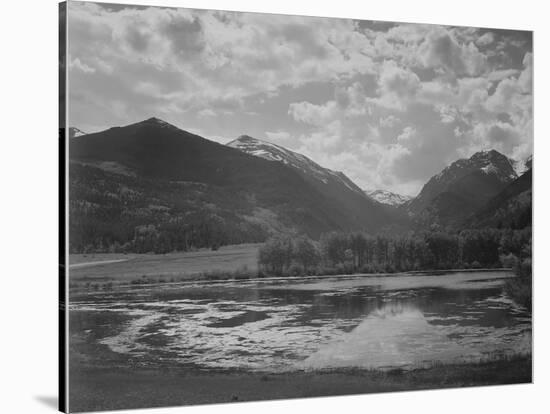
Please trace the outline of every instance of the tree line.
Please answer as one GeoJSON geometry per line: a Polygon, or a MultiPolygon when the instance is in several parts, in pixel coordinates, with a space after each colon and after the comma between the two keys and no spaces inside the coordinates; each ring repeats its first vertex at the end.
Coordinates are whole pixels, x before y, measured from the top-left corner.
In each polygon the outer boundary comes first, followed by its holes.
{"type": "Polygon", "coordinates": [[[318,243],[306,237],[276,236],[272,237],[260,248],[258,261],[260,270],[263,274],[276,276],[287,275],[293,276],[302,275],[352,273],[398,272],[402,271],[477,268],[489,268],[510,266],[511,261],[522,261],[525,255],[525,246],[531,243],[531,227],[520,230],[486,228],[464,230],[453,233],[438,231],[428,231],[412,232],[401,235],[372,235],[362,232],[332,232],[323,234],[318,243]]]}
{"type": "Polygon", "coordinates": [[[237,194],[229,194],[218,188],[208,188],[202,183],[174,182],[146,179],[110,173],[96,168],[72,164],[70,177],[69,230],[69,248],[71,253],[154,253],[161,254],[174,251],[186,251],[202,248],[217,249],[221,245],[261,242],[265,241],[269,233],[259,224],[245,220],[241,217],[252,214],[237,194]]]}

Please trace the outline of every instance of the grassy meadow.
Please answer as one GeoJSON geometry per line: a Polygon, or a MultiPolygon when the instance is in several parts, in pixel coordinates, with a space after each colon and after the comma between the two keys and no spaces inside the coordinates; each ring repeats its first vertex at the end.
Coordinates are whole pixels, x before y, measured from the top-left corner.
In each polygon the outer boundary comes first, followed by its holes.
{"type": "Polygon", "coordinates": [[[240,244],[242,245],[224,246],[217,250],[203,249],[191,252],[177,252],[160,255],[156,254],[119,254],[115,253],[87,254],[76,254],[70,255],[69,279],[71,284],[112,282],[117,283],[127,283],[142,279],[153,281],[179,281],[217,273],[257,272],[258,250],[261,244],[240,244]]]}

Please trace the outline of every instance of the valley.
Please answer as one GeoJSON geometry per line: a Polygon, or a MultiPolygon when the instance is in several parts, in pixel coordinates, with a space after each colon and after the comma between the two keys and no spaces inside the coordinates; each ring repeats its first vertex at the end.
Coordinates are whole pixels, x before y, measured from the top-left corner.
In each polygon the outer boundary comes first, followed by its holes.
{"type": "Polygon", "coordinates": [[[246,136],[222,145],[183,131],[155,117],[138,123],[93,134],[77,134],[71,140],[71,253],[78,253],[162,253],[243,243],[258,243],[277,235],[305,235],[317,241],[323,233],[359,231],[371,234],[401,234],[435,228],[453,232],[471,228],[495,227],[498,223],[487,221],[488,211],[500,211],[499,223],[515,220],[512,228],[519,229],[529,225],[531,161],[524,163],[512,160],[494,150],[478,152],[470,158],[456,161],[428,181],[416,197],[406,197],[383,190],[364,192],[342,173],[326,169],[308,158],[278,145],[246,136]]]}
{"type": "Polygon", "coordinates": [[[283,147],[245,135],[223,145],[179,129],[154,117],[142,122],[93,134],[74,134],[70,146],[69,265],[71,402],[76,410],[107,409],[331,395],[531,382],[531,237],[532,169],[495,151],[483,151],[453,163],[427,181],[417,197],[407,197],[385,190],[364,191],[343,173],[324,168],[307,157],[283,147]]]}

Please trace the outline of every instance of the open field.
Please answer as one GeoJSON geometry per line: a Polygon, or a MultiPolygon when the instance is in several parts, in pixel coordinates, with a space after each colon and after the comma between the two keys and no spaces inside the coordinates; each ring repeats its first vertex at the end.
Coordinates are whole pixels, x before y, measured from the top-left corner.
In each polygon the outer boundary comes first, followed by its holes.
{"type": "Polygon", "coordinates": [[[246,269],[253,272],[257,271],[257,255],[260,244],[241,244],[243,245],[225,246],[216,251],[208,250],[201,250],[194,252],[185,252],[171,253],[162,255],[148,254],[86,254],[70,255],[70,266],[69,276],[71,282],[86,281],[99,281],[103,282],[116,281],[128,281],[137,279],[144,276],[149,277],[163,277],[167,279],[174,278],[181,279],[201,273],[220,271],[231,272],[246,269]]]}
{"type": "Polygon", "coordinates": [[[70,411],[106,410],[215,403],[328,396],[397,391],[520,383],[531,383],[531,357],[517,357],[508,359],[479,363],[436,366],[428,369],[383,371],[377,370],[345,369],[322,371],[304,371],[275,374],[268,374],[245,372],[210,372],[182,369],[152,369],[134,368],[130,369],[71,366],[70,411]]]}

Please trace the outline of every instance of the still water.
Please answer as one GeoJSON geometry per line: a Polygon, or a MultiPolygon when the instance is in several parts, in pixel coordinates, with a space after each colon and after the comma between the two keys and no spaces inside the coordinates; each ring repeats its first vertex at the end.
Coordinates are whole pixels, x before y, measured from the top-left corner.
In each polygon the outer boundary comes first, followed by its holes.
{"type": "Polygon", "coordinates": [[[350,367],[373,368],[410,368],[432,364],[482,360],[508,354],[527,354],[531,352],[531,319],[529,314],[506,296],[502,287],[506,278],[514,276],[508,272],[457,272],[434,275],[427,274],[311,279],[295,279],[291,281],[233,282],[145,287],[79,295],[71,298],[70,311],[78,322],[71,323],[71,331],[137,364],[179,364],[206,369],[242,369],[272,371],[350,367]]]}

